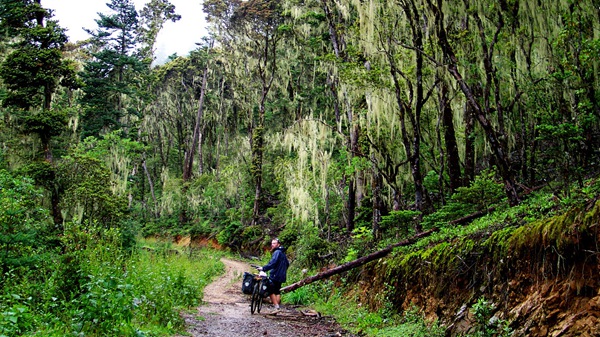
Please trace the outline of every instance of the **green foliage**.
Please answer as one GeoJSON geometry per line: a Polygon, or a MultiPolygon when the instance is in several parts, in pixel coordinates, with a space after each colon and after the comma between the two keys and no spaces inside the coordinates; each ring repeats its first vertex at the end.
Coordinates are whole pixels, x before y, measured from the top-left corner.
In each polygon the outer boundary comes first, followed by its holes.
{"type": "Polygon", "coordinates": [[[112,0],[106,4],[110,10],[109,14],[101,14],[97,21],[98,27],[96,32],[89,31],[94,48],[91,57],[84,65],[84,70],[80,73],[83,83],[82,89],[84,94],[81,100],[84,110],[82,121],[82,139],[92,136],[98,136],[106,132],[123,128],[128,130],[132,127],[131,122],[141,112],[132,104],[124,104],[128,102],[134,102],[142,95],[139,87],[140,73],[148,68],[141,60],[142,56],[138,54],[138,40],[137,35],[139,27],[138,15],[134,5],[130,0],[112,0]]]}
{"type": "Polygon", "coordinates": [[[41,137],[45,137],[45,139],[59,135],[64,132],[67,125],[67,113],[65,110],[55,109],[50,109],[48,110],[44,110],[34,114],[31,113],[27,114],[23,114],[22,120],[23,122],[23,128],[25,133],[33,133],[37,134],[41,137]]]}
{"type": "Polygon", "coordinates": [[[373,233],[371,229],[365,226],[361,226],[356,228],[352,232],[352,242],[348,248],[348,251],[343,261],[345,262],[349,262],[356,259],[361,256],[366,254],[367,249],[372,246],[373,242],[373,233]]]}
{"type": "Polygon", "coordinates": [[[452,195],[452,201],[463,204],[473,204],[477,210],[483,210],[502,201],[504,197],[503,184],[498,182],[496,178],[496,173],[492,170],[483,170],[474,180],[469,187],[461,187],[457,189],[456,193],[452,195]]]}
{"type": "Polygon", "coordinates": [[[418,307],[414,306],[405,311],[403,316],[400,321],[400,324],[380,329],[373,335],[376,337],[393,337],[397,336],[418,337],[440,337],[445,336],[445,329],[437,322],[427,322],[423,315],[419,311],[418,307]]]}
{"type": "Polygon", "coordinates": [[[122,218],[126,212],[127,202],[124,195],[116,195],[111,189],[112,182],[110,178],[110,172],[103,162],[87,154],[75,154],[64,159],[59,170],[59,175],[65,189],[65,194],[63,200],[63,209],[72,217],[80,221],[86,220],[90,222],[97,221],[107,226],[116,225],[122,218]]]}
{"type": "Polygon", "coordinates": [[[418,308],[414,307],[404,312],[402,317],[390,316],[385,311],[370,311],[365,307],[355,302],[350,298],[342,294],[345,290],[338,287],[334,287],[332,281],[326,282],[317,285],[313,285],[308,292],[311,293],[316,309],[326,315],[331,315],[346,328],[351,331],[360,333],[366,336],[380,337],[403,336],[445,336],[445,329],[436,322],[427,322],[422,314],[420,313],[418,308]]]}
{"type": "Polygon", "coordinates": [[[319,235],[320,231],[314,224],[307,224],[301,228],[300,234],[295,245],[296,258],[295,262],[298,267],[312,267],[320,265],[324,262],[320,256],[324,256],[336,248],[330,244],[319,235]]]}
{"type": "Polygon", "coordinates": [[[175,13],[175,6],[167,0],[152,0],[145,4],[144,8],[140,12],[140,25],[139,29],[140,33],[140,41],[144,44],[141,51],[142,55],[147,58],[154,58],[153,54],[157,37],[163,26],[168,21],[175,22],[180,20],[181,16],[175,13]]]}
{"type": "Polygon", "coordinates": [[[512,331],[509,327],[507,321],[501,320],[493,316],[496,309],[494,304],[482,297],[480,297],[471,309],[477,323],[475,328],[475,332],[469,334],[469,336],[478,337],[508,337],[512,335],[512,331]]]}
{"type": "Polygon", "coordinates": [[[226,225],[224,229],[220,231],[217,237],[218,242],[223,245],[230,245],[235,242],[239,240],[240,235],[242,231],[243,225],[238,221],[234,221],[226,225]]]}
{"type": "Polygon", "coordinates": [[[3,80],[8,90],[7,95],[3,101],[3,105],[27,110],[32,107],[40,109],[50,109],[51,97],[58,85],[61,78],[71,76],[72,69],[69,62],[63,61],[61,51],[67,40],[65,30],[58,25],[56,21],[50,20],[51,16],[49,12],[33,1],[10,1],[0,9],[4,28],[7,28],[16,39],[11,52],[5,57],[0,65],[0,76],[3,80]]]}
{"type": "Polygon", "coordinates": [[[25,270],[40,258],[39,254],[44,247],[36,243],[42,239],[37,235],[49,225],[48,211],[38,206],[42,194],[34,186],[30,179],[18,176],[14,176],[4,170],[0,170],[0,266],[3,274],[10,269],[17,268],[25,270]]]}
{"type": "Polygon", "coordinates": [[[393,236],[393,234],[397,234],[397,236],[404,237],[408,236],[412,231],[421,213],[422,212],[417,211],[405,210],[400,210],[398,211],[392,211],[387,215],[382,216],[380,225],[383,231],[387,233],[389,236],[393,236]]]}
{"type": "Polygon", "coordinates": [[[282,300],[285,304],[286,303],[293,305],[310,305],[313,301],[313,292],[309,286],[304,286],[290,293],[283,295],[282,300]]]}
{"type": "Polygon", "coordinates": [[[496,173],[492,170],[485,170],[479,174],[468,187],[459,187],[451,197],[451,200],[437,211],[424,217],[423,222],[423,227],[426,228],[447,226],[447,222],[470,214],[479,211],[483,211],[490,207],[500,204],[505,200],[505,196],[502,184],[496,181],[496,173]]]}
{"type": "Polygon", "coordinates": [[[30,300],[21,298],[18,294],[12,294],[0,296],[0,303],[4,303],[0,307],[0,336],[17,336],[22,335],[31,330],[34,324],[33,316],[30,309],[29,304],[30,300]]]}
{"type": "Polygon", "coordinates": [[[580,240],[585,240],[593,235],[589,233],[589,230],[598,219],[600,206],[599,202],[594,202],[590,207],[588,211],[582,212],[580,207],[575,207],[562,214],[548,218],[534,221],[526,225],[516,229],[510,240],[510,246],[517,252],[529,252],[534,247],[554,247],[559,253],[564,254],[578,246],[580,240]]]}
{"type": "Polygon", "coordinates": [[[218,260],[218,255],[199,250],[189,254],[160,254],[158,249],[128,251],[121,248],[123,234],[117,228],[108,229],[101,226],[85,226],[75,223],[67,223],[62,239],[64,250],[62,257],[40,267],[37,272],[39,276],[32,274],[22,278],[10,273],[2,274],[7,283],[1,284],[0,308],[0,334],[11,337],[32,334],[48,336],[62,336],[76,334],[91,336],[136,336],[174,333],[183,327],[183,322],[178,311],[197,305],[202,296],[202,289],[214,276],[223,271],[223,267],[218,260]]]}

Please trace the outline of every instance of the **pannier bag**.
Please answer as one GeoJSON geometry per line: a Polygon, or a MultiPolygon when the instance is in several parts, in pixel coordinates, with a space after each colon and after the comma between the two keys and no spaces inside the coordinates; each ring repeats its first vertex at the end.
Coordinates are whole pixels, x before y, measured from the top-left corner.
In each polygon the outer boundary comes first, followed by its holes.
{"type": "Polygon", "coordinates": [[[242,286],[242,292],[245,294],[252,294],[254,285],[254,275],[248,272],[244,272],[242,286]]]}
{"type": "Polygon", "coordinates": [[[265,297],[269,296],[271,293],[272,284],[270,279],[269,278],[265,278],[262,283],[260,288],[259,291],[260,296],[265,297]]]}

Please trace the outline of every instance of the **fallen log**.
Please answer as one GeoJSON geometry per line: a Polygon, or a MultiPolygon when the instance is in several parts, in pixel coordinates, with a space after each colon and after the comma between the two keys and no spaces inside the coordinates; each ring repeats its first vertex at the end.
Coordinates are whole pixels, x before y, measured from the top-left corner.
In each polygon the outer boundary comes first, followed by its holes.
{"type": "Polygon", "coordinates": [[[333,268],[319,273],[282,288],[281,289],[281,293],[287,293],[314,282],[323,279],[328,278],[335,275],[355,268],[377,259],[384,257],[390,253],[395,247],[406,246],[412,244],[418,240],[429,235],[438,230],[436,227],[427,231],[419,233],[410,238],[390,245],[383,249],[333,268]]]}

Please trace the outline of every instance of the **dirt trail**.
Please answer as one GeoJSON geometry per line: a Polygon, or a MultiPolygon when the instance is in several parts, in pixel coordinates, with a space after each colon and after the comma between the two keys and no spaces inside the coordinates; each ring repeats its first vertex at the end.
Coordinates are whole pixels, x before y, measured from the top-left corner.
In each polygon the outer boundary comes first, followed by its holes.
{"type": "MultiPolygon", "coordinates": [[[[252,271],[251,267],[245,263],[224,258],[220,260],[225,264],[226,270],[225,274],[205,288],[204,293],[203,304],[198,308],[197,313],[184,315],[188,330],[189,336],[196,337],[200,336],[223,337],[252,337],[256,336],[289,337],[311,336],[324,337],[343,336],[348,337],[353,336],[342,330],[331,318],[322,317],[298,308],[283,304],[281,310],[277,313],[272,313],[270,303],[264,303],[260,314],[251,315],[249,307],[250,300],[248,295],[244,295],[241,291],[241,277],[245,271],[252,271]]],[[[179,335],[174,337],[184,337],[179,335]]]]}

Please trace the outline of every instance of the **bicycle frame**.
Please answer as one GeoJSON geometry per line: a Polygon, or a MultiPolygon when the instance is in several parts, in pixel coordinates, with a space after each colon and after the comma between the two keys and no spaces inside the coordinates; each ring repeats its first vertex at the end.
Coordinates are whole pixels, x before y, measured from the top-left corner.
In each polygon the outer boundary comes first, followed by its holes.
{"type": "MultiPolygon", "coordinates": [[[[266,272],[261,271],[257,276],[255,273],[254,281],[253,292],[252,290],[250,309],[252,315],[256,312],[260,313],[263,301],[263,296],[261,296],[261,288],[263,287],[263,283],[267,276],[266,272]]],[[[260,267],[255,265],[250,265],[253,267],[258,269],[260,267]]]]}
{"type": "Polygon", "coordinates": [[[254,314],[255,312],[260,313],[263,301],[263,298],[260,293],[261,286],[262,288],[264,278],[261,276],[257,275],[254,279],[255,279],[253,290],[251,297],[251,305],[250,303],[251,314],[254,314]]]}

